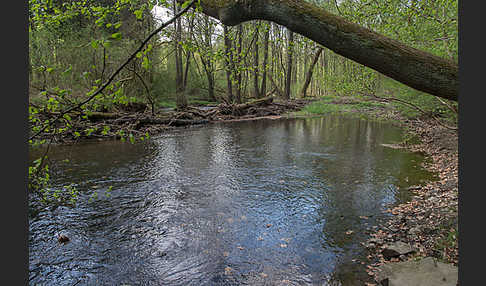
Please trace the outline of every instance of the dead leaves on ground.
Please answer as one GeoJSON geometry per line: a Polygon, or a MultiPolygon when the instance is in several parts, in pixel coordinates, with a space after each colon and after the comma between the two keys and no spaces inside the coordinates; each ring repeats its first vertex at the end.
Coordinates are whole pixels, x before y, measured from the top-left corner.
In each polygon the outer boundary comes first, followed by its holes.
{"type": "Polygon", "coordinates": [[[449,235],[455,232],[456,228],[444,227],[451,224],[457,226],[458,192],[458,169],[457,142],[457,133],[451,132],[432,124],[425,122],[418,124],[411,122],[407,127],[421,138],[422,143],[408,147],[411,151],[425,153],[432,161],[424,164],[425,168],[437,174],[438,180],[426,183],[422,186],[415,186],[408,189],[415,194],[412,200],[392,208],[386,211],[393,215],[388,222],[382,225],[371,234],[371,238],[364,244],[370,251],[368,270],[369,275],[374,276],[377,267],[387,262],[380,253],[384,244],[399,240],[410,243],[417,251],[415,255],[404,259],[419,256],[432,256],[457,265],[458,259],[458,252],[457,237],[449,235]],[[450,242],[442,249],[437,249],[440,241],[450,242]]]}

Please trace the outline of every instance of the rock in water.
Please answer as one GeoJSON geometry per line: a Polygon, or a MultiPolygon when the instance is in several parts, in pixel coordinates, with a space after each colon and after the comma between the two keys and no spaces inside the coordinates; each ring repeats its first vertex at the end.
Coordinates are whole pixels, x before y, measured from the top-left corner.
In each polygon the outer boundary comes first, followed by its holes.
{"type": "Polygon", "coordinates": [[[65,244],[66,243],[70,241],[70,239],[65,235],[62,234],[58,236],[58,242],[61,243],[65,244]]]}
{"type": "Polygon", "coordinates": [[[458,267],[449,264],[438,262],[432,257],[428,257],[418,261],[411,260],[403,262],[394,263],[390,263],[383,265],[378,268],[379,271],[376,278],[377,282],[382,285],[393,286],[416,286],[420,285],[435,286],[456,286],[458,281],[458,267]]]}

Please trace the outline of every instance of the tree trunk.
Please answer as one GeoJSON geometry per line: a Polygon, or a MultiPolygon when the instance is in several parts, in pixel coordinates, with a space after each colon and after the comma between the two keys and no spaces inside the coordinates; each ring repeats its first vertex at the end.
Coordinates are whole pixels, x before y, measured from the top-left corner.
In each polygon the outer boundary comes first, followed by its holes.
{"type": "Polygon", "coordinates": [[[241,103],[241,97],[242,73],[241,75],[242,65],[241,57],[242,49],[243,27],[241,23],[238,27],[238,39],[237,58],[238,68],[236,72],[236,81],[237,85],[236,92],[236,103],[241,103]]]}
{"type": "Polygon", "coordinates": [[[292,60],[293,53],[293,48],[294,42],[293,44],[294,33],[290,30],[288,30],[288,37],[287,58],[287,67],[286,78],[284,96],[285,94],[285,99],[289,100],[291,91],[290,92],[291,86],[292,73],[293,59],[292,60]]]}
{"type": "Polygon", "coordinates": [[[234,65],[233,60],[231,48],[231,41],[229,38],[228,33],[228,29],[226,25],[223,25],[224,34],[225,54],[225,63],[226,67],[225,68],[226,72],[227,84],[227,99],[228,103],[232,103],[233,101],[233,91],[232,84],[231,73],[233,69],[231,66],[233,63],[234,65]]]}
{"type": "MultiPolygon", "coordinates": [[[[176,72],[175,78],[176,84],[176,103],[177,109],[185,109],[187,106],[187,100],[184,93],[183,77],[182,62],[182,48],[180,44],[182,36],[181,23],[181,18],[179,17],[174,23],[175,32],[174,35],[175,60],[176,72]]],[[[177,6],[177,2],[174,0],[173,3],[174,14],[177,14],[178,10],[177,6]]]]}
{"type": "Polygon", "coordinates": [[[332,50],[336,53],[369,67],[387,76],[418,90],[443,98],[457,101],[459,89],[458,68],[457,63],[408,46],[398,41],[387,37],[348,21],[341,17],[331,14],[324,9],[306,1],[290,0],[227,0],[223,1],[209,0],[200,0],[202,11],[208,15],[220,19],[224,24],[232,26],[250,20],[267,20],[276,22],[332,50]]]}
{"type": "Polygon", "coordinates": [[[212,50],[212,44],[211,37],[212,33],[211,24],[209,16],[205,16],[203,26],[204,31],[203,34],[204,37],[203,42],[205,52],[200,54],[201,63],[206,74],[208,85],[208,98],[211,102],[216,100],[214,90],[214,67],[210,57],[212,55],[207,53],[212,50]]]}
{"type": "Polygon", "coordinates": [[[319,57],[323,50],[323,49],[324,48],[320,47],[314,56],[313,60],[306,74],[306,76],[305,81],[300,93],[300,97],[303,98],[306,96],[306,92],[309,85],[311,81],[314,68],[314,67],[318,61],[319,57]]]}
{"type": "Polygon", "coordinates": [[[266,92],[266,83],[268,59],[269,41],[269,37],[270,25],[268,22],[265,27],[264,41],[263,46],[264,44],[263,66],[263,71],[262,75],[261,88],[260,94],[261,96],[265,96],[266,92]]]}
{"type": "Polygon", "coordinates": [[[254,49],[253,70],[253,78],[254,94],[255,98],[260,98],[259,87],[259,81],[258,77],[259,69],[259,52],[258,54],[259,46],[258,42],[259,40],[259,23],[255,21],[254,25],[255,33],[254,49]]]}
{"type": "MultiPolygon", "coordinates": [[[[187,86],[188,72],[189,71],[190,59],[192,55],[192,51],[188,50],[186,52],[186,62],[185,69],[183,77],[183,90],[185,91],[187,86]]],[[[194,18],[193,16],[190,20],[189,25],[189,39],[188,39],[191,43],[192,39],[194,23],[194,18]]]]}

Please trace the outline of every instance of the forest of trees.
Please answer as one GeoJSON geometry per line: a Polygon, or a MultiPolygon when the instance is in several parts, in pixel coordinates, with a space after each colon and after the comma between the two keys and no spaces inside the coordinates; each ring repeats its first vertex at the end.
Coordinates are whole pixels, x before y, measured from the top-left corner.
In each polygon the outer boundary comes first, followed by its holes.
{"type": "MultiPolygon", "coordinates": [[[[214,1],[136,0],[29,0],[29,121],[31,129],[30,144],[46,143],[46,139],[38,140],[35,135],[43,132],[62,133],[69,129],[72,117],[63,111],[76,109],[86,113],[113,111],[117,106],[141,103],[148,106],[153,114],[162,108],[171,107],[183,110],[189,105],[242,103],[272,95],[284,100],[328,96],[351,96],[374,95],[398,98],[432,112],[440,112],[457,106],[457,65],[458,47],[457,0],[340,0],[284,1],[297,6],[304,2],[310,7],[320,7],[353,23],[427,53],[422,57],[445,63],[456,73],[452,75],[456,82],[444,88],[449,91],[434,96],[409,87],[357,62],[342,56],[295,31],[275,22],[258,19],[239,23],[226,19],[227,26],[210,14],[226,16],[210,7],[214,1]],[[61,115],[58,119],[65,122],[62,126],[53,125],[52,120],[39,118],[38,114],[45,111],[61,115]],[[143,44],[157,27],[184,9],[188,10],[143,44]],[[127,60],[138,49],[132,60],[127,60]],[[188,9],[189,4],[196,6],[188,9]]],[[[271,18],[264,14],[247,16],[248,19],[271,18]]],[[[289,19],[287,25],[293,28],[300,19],[289,19]]]]}
{"type": "MultiPolygon", "coordinates": [[[[352,95],[365,90],[375,92],[386,80],[384,76],[351,60],[344,58],[283,26],[265,20],[256,20],[229,27],[204,14],[188,12],[158,34],[117,77],[113,83],[93,105],[99,108],[106,107],[114,102],[139,101],[160,106],[177,104],[181,109],[189,102],[200,100],[215,102],[240,102],[253,98],[259,98],[272,93],[284,98],[317,97],[328,94],[339,95],[352,95]]],[[[61,104],[79,100],[104,81],[128,56],[160,22],[152,12],[156,4],[174,13],[182,8],[174,1],[30,1],[30,6],[29,48],[30,56],[30,99],[34,104],[36,98],[57,101],[61,104]]],[[[457,62],[457,1],[409,1],[401,0],[379,1],[309,1],[335,14],[416,48],[457,62]]]]}

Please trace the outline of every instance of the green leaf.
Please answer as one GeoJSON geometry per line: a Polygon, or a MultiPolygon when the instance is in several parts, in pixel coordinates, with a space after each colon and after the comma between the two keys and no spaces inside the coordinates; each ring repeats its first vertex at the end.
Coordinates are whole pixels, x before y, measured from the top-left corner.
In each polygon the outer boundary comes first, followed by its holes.
{"type": "Polygon", "coordinates": [[[105,48],[109,48],[111,46],[111,42],[109,41],[103,41],[103,43],[102,43],[105,48]]]}
{"type": "Polygon", "coordinates": [[[190,1],[186,1],[182,4],[181,8],[184,9],[192,2],[190,1]]]}
{"type": "Polygon", "coordinates": [[[144,57],[142,63],[142,67],[147,70],[148,70],[150,65],[149,61],[147,57],[144,57]]]}
{"type": "Polygon", "coordinates": [[[63,74],[67,74],[71,72],[72,70],[72,65],[70,65],[67,69],[63,71],[63,74]]]}
{"type": "Polygon", "coordinates": [[[111,38],[116,39],[121,39],[122,37],[122,33],[120,32],[115,32],[117,33],[113,33],[111,36],[111,38]]]}
{"type": "Polygon", "coordinates": [[[100,27],[102,26],[104,22],[104,18],[103,17],[99,17],[101,18],[98,18],[95,22],[96,25],[100,27]]]}
{"type": "Polygon", "coordinates": [[[141,10],[135,10],[134,13],[137,19],[142,19],[142,17],[143,11],[141,10]]]}

